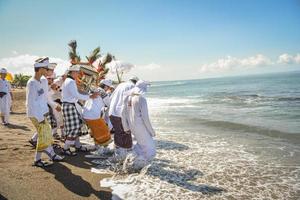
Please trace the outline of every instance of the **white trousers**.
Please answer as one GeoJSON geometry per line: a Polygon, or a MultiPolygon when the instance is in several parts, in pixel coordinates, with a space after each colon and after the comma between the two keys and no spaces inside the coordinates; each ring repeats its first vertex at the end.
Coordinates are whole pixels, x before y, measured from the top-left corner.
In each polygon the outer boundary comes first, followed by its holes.
{"type": "Polygon", "coordinates": [[[1,98],[0,99],[0,112],[1,116],[4,116],[5,118],[5,122],[7,122],[8,124],[9,120],[10,111],[11,103],[11,98],[9,93],[7,94],[1,98]]]}

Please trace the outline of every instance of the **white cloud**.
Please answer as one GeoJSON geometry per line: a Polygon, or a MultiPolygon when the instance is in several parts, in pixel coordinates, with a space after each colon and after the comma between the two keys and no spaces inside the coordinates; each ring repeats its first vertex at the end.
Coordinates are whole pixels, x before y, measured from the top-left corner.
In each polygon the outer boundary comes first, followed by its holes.
{"type": "Polygon", "coordinates": [[[297,56],[290,55],[286,53],[283,54],[278,57],[278,59],[277,63],[282,64],[300,64],[300,54],[295,55],[297,56]]]}
{"type": "Polygon", "coordinates": [[[225,57],[227,58],[222,58],[212,63],[202,65],[200,69],[199,68],[199,72],[203,73],[210,72],[219,72],[244,68],[249,67],[255,67],[267,65],[271,65],[272,64],[271,60],[267,57],[261,54],[245,58],[242,58],[242,59],[230,56],[225,57]]]}
{"type": "Polygon", "coordinates": [[[110,63],[106,64],[106,68],[107,66],[110,70],[108,71],[112,74],[116,74],[117,70],[119,74],[120,73],[126,73],[130,71],[131,69],[135,67],[133,64],[127,62],[116,60],[111,61],[110,63]]]}
{"type": "Polygon", "coordinates": [[[161,68],[161,66],[155,63],[149,63],[151,64],[138,66],[136,67],[142,70],[146,69],[144,70],[151,70],[149,71],[155,70],[161,68]]]}
{"type": "MultiPolygon", "coordinates": [[[[32,76],[34,72],[33,67],[34,61],[41,56],[25,54],[22,55],[18,55],[11,57],[4,58],[0,59],[0,66],[3,67],[7,68],[7,70],[14,74],[19,73],[27,74],[32,76]]],[[[58,64],[58,65],[55,71],[58,75],[63,74],[63,73],[68,66],[70,66],[70,62],[62,59],[61,58],[49,57],[50,62],[54,62],[58,64]]]]}

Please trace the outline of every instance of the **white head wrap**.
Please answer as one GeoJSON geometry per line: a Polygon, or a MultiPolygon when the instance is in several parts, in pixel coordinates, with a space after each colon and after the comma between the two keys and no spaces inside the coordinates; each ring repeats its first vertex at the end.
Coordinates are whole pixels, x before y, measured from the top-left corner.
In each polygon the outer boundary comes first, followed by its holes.
{"type": "Polygon", "coordinates": [[[36,60],[34,66],[35,68],[39,68],[43,67],[44,68],[48,68],[49,62],[49,58],[47,57],[43,57],[45,58],[40,58],[36,60]]]}
{"type": "Polygon", "coordinates": [[[103,84],[109,87],[112,87],[112,80],[108,79],[104,79],[100,81],[100,84],[103,84]]]}
{"type": "Polygon", "coordinates": [[[73,65],[71,66],[70,66],[68,70],[69,72],[74,71],[80,71],[80,65],[73,65]]]}
{"type": "Polygon", "coordinates": [[[49,63],[48,68],[52,70],[54,70],[56,68],[57,64],[58,63],[49,63]]]}
{"type": "Polygon", "coordinates": [[[7,72],[8,71],[4,68],[1,68],[0,73],[2,74],[6,74],[7,72]]]}
{"type": "Polygon", "coordinates": [[[132,89],[131,94],[140,94],[142,95],[146,93],[147,91],[147,89],[150,84],[149,82],[141,80],[140,80],[134,85],[136,86],[132,89]]]}

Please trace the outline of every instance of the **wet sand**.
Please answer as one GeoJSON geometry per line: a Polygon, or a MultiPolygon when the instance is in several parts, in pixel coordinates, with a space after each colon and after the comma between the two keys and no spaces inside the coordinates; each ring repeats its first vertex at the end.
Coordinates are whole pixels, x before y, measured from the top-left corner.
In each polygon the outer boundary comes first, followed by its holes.
{"type": "MultiPolygon", "coordinates": [[[[91,173],[90,168],[94,165],[84,158],[84,153],[80,153],[75,157],[67,157],[64,162],[56,163],[46,169],[35,167],[32,166],[34,155],[34,150],[31,145],[27,142],[34,132],[34,127],[26,116],[25,103],[25,90],[15,89],[14,92],[13,113],[10,120],[11,124],[9,127],[0,126],[0,199],[26,200],[27,199],[111,199],[111,190],[108,188],[101,188],[99,182],[104,178],[110,175],[102,175],[91,173]]],[[[44,154],[42,158],[46,158],[44,154]]]]}

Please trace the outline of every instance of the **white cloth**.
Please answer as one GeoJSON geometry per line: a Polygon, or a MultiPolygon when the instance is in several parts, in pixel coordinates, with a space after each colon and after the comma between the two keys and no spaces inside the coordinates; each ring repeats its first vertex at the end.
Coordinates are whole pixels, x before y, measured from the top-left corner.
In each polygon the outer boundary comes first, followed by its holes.
{"type": "Polygon", "coordinates": [[[130,95],[125,98],[124,102],[124,106],[122,110],[122,124],[125,131],[130,130],[138,143],[134,146],[134,150],[137,155],[142,157],[147,160],[152,160],[156,153],[155,143],[153,139],[155,132],[151,124],[149,117],[148,111],[147,102],[145,97],[141,95],[130,95]]]}
{"type": "Polygon", "coordinates": [[[6,118],[6,122],[8,122],[8,117],[10,112],[11,100],[11,96],[10,91],[11,93],[11,87],[10,83],[6,80],[4,80],[0,78],[0,92],[4,92],[7,94],[0,98],[0,114],[6,118]]]}
{"type": "Polygon", "coordinates": [[[49,87],[48,95],[48,104],[51,106],[55,120],[56,120],[57,126],[59,129],[62,125],[63,127],[63,118],[62,111],[57,111],[56,109],[58,105],[59,107],[59,104],[55,102],[55,100],[60,99],[61,99],[60,96],[61,96],[61,92],[54,90],[50,88],[49,87]],[[50,105],[49,103],[50,101],[51,103],[50,105]]]}
{"type": "Polygon", "coordinates": [[[61,99],[61,91],[55,90],[54,90],[51,88],[50,87],[49,93],[50,94],[48,94],[50,98],[54,101],[58,99],[61,99]]]}
{"type": "Polygon", "coordinates": [[[35,118],[40,122],[44,120],[44,115],[49,112],[49,110],[47,104],[48,83],[46,79],[40,79],[40,81],[36,80],[33,76],[27,83],[26,92],[26,100],[27,116],[29,117],[33,117],[35,118]]]}
{"type": "Polygon", "coordinates": [[[0,71],[0,73],[6,74],[7,72],[8,71],[4,68],[1,68],[0,71]]]}
{"type": "Polygon", "coordinates": [[[62,86],[62,102],[76,103],[79,100],[87,100],[89,99],[89,95],[83,95],[78,92],[77,86],[75,80],[72,79],[68,77],[64,82],[62,86]]]}
{"type": "Polygon", "coordinates": [[[49,59],[45,59],[40,62],[36,62],[34,65],[35,68],[39,68],[44,67],[48,68],[49,63],[49,59]]]}
{"type": "Polygon", "coordinates": [[[134,85],[132,82],[128,81],[129,82],[126,82],[119,84],[113,93],[111,97],[111,100],[109,110],[109,116],[114,115],[112,116],[121,117],[122,108],[124,104],[124,93],[128,91],[134,87],[134,85]]]}
{"type": "Polygon", "coordinates": [[[98,97],[94,99],[90,99],[86,101],[84,106],[83,109],[83,117],[84,119],[88,119],[92,120],[99,119],[103,114],[103,110],[105,105],[102,98],[99,95],[98,97]]]}

